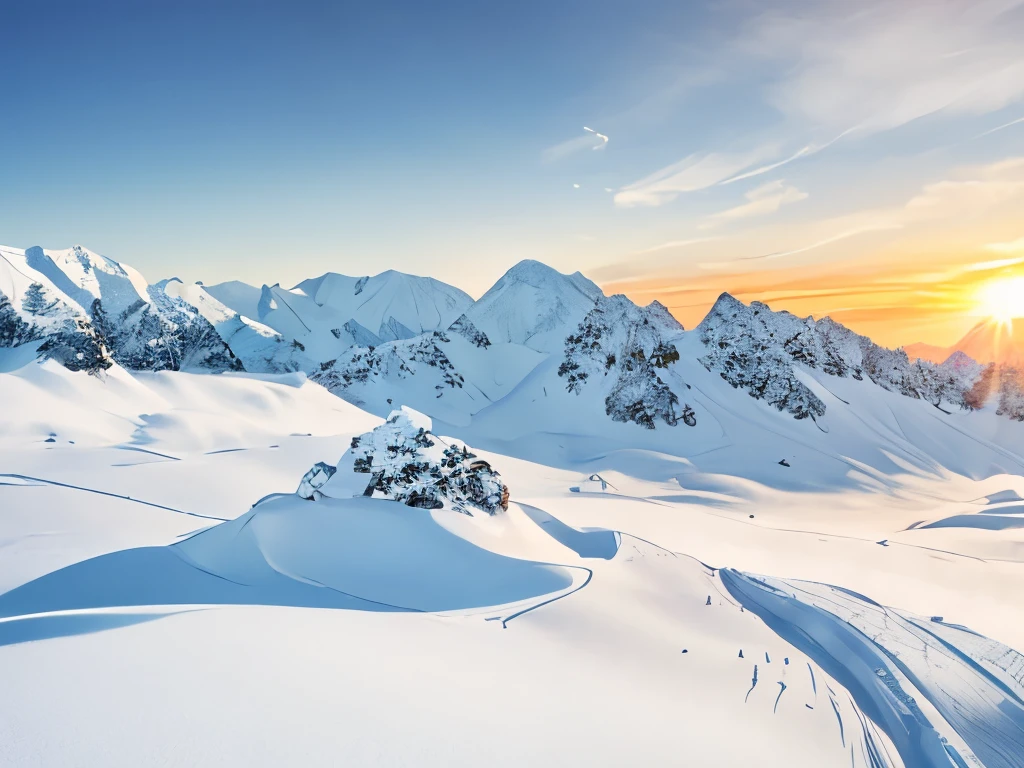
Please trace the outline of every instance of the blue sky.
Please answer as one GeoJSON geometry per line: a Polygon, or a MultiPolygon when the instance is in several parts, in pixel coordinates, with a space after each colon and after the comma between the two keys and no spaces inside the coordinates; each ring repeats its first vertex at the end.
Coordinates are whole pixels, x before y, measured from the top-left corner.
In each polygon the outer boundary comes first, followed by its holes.
{"type": "Polygon", "coordinates": [[[870,325],[912,322],[917,337],[950,333],[969,321],[969,298],[927,302],[972,264],[1012,260],[1024,231],[1024,122],[1024,18],[1021,0],[922,2],[733,2],[322,3],[249,2],[7,3],[0,7],[3,71],[0,81],[0,243],[59,248],[78,243],[139,268],[147,277],[292,283],[328,270],[360,275],[393,268],[439,277],[478,295],[521,258],[537,258],[563,270],[582,270],[606,286],[643,300],[659,298],[689,323],[721,289],[870,325]],[[876,289],[897,280],[917,287],[912,297],[876,289]],[[909,304],[922,308],[912,319],[895,312],[909,304]],[[823,290],[800,285],[813,276],[823,290]]]}

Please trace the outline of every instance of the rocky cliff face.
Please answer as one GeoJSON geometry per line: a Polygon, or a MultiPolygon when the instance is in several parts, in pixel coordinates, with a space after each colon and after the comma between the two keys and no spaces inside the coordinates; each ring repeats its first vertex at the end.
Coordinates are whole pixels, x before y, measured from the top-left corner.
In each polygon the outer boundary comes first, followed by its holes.
{"type": "Polygon", "coordinates": [[[679,357],[679,352],[670,339],[684,331],[661,304],[656,303],[642,309],[623,296],[602,297],[565,342],[563,359],[557,374],[564,379],[567,391],[579,394],[587,387],[600,387],[605,393],[605,411],[614,421],[631,422],[653,430],[658,421],[675,427],[680,421],[692,427],[696,422],[694,411],[688,404],[680,402],[679,397],[661,376],[679,357]]]}
{"type": "Polygon", "coordinates": [[[734,386],[798,418],[814,418],[824,414],[826,405],[799,379],[796,366],[801,365],[835,376],[871,381],[882,388],[940,406],[944,403],[963,408],[970,407],[967,396],[983,369],[964,355],[954,357],[940,365],[919,361],[911,361],[902,349],[892,350],[882,347],[828,318],[816,321],[811,318],[801,319],[787,312],[775,312],[760,302],[745,305],[724,293],[697,330],[707,352],[699,360],[708,370],[717,372],[734,386]]]}

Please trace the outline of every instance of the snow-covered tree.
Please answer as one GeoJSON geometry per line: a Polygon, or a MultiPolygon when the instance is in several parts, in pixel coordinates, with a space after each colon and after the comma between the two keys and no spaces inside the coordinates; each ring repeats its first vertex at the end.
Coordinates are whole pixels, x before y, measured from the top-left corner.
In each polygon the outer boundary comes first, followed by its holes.
{"type": "Polygon", "coordinates": [[[40,283],[34,282],[26,290],[22,303],[22,309],[32,315],[46,316],[51,314],[54,310],[57,304],[56,300],[50,301],[45,292],[44,286],[40,283]]]}
{"type": "Polygon", "coordinates": [[[1000,372],[999,379],[999,399],[996,413],[1018,421],[1024,421],[1024,372],[1011,366],[1004,366],[1000,372]]]}

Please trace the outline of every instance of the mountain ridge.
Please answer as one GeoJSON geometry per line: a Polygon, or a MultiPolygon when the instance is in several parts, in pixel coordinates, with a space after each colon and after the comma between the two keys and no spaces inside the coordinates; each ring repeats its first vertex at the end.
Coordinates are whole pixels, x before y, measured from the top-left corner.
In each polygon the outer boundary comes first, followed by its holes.
{"type": "Polygon", "coordinates": [[[623,295],[609,297],[581,273],[564,274],[538,261],[524,260],[513,266],[478,300],[436,279],[387,270],[374,276],[351,277],[330,271],[288,289],[264,284],[260,289],[237,281],[209,286],[170,278],[149,285],[138,271],[78,246],[63,250],[2,248],[0,344],[42,341],[66,365],[101,369],[106,356],[131,370],[246,370],[256,373],[305,372],[337,394],[381,415],[404,403],[454,424],[469,424],[477,413],[510,396],[548,357],[555,360],[540,389],[561,388],[577,396],[596,397],[592,412],[649,429],[695,425],[701,418],[689,392],[695,363],[749,396],[799,420],[821,421],[829,407],[806,373],[864,381],[944,410],[976,410],[997,402],[999,414],[1024,420],[1018,377],[1003,371],[991,371],[962,353],[940,364],[911,358],[903,349],[890,350],[828,318],[800,318],[757,301],[747,305],[724,291],[698,326],[689,332],[657,300],[642,308],[623,295]]]}

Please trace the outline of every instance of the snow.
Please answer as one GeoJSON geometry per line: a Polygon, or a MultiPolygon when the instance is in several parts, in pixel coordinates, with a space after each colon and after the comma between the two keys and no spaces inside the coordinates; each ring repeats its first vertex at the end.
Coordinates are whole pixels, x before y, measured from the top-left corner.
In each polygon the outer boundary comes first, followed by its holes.
{"type": "MultiPolygon", "coordinates": [[[[530,261],[513,269],[480,303],[446,306],[444,288],[386,272],[382,281],[328,275],[288,290],[161,283],[144,288],[152,301],[204,318],[246,366],[267,360],[258,372],[133,371],[118,363],[89,374],[38,356],[43,338],[0,349],[0,765],[523,765],[781,765],[801,767],[971,765],[1018,768],[1024,749],[1024,569],[1024,424],[999,413],[998,396],[973,409],[905,392],[905,381],[962,389],[984,373],[962,356],[936,368],[916,367],[833,324],[770,313],[762,326],[730,323],[684,332],[658,304],[643,308],[530,261]],[[770,374],[824,409],[805,418],[722,376],[745,328],[778,354],[770,374]],[[409,505],[442,475],[482,466],[511,496],[501,512],[447,496],[439,504],[409,505]],[[329,332],[351,301],[367,304],[358,333],[417,332],[370,348],[329,332]],[[285,301],[310,328],[304,368],[286,369],[303,355],[261,358],[264,343],[291,347],[285,301]],[[675,396],[675,418],[617,419],[665,390],[675,396]],[[871,357],[905,371],[927,371],[932,380],[870,375],[871,357]],[[433,297],[415,311],[422,325],[396,310],[410,295],[433,297]],[[792,327],[804,341],[776,348],[768,334],[792,327]],[[335,362],[317,357],[319,344],[341,350],[335,362]],[[390,481],[361,495],[383,469],[390,481]]],[[[4,248],[0,290],[19,296],[33,283],[64,291],[4,248]]],[[[135,282],[88,252],[78,280],[135,282]]],[[[724,302],[729,315],[771,311],[724,302]]]]}
{"type": "Polygon", "coordinates": [[[314,362],[290,340],[285,338],[275,330],[236,311],[220,301],[205,287],[197,284],[186,285],[179,280],[166,281],[162,288],[168,295],[181,299],[197,309],[202,316],[212,324],[223,341],[241,361],[247,371],[277,373],[310,369],[314,362]]]}
{"type": "Polygon", "coordinates": [[[599,288],[580,274],[564,275],[539,262],[526,260],[513,267],[488,291],[466,311],[466,317],[493,342],[506,342],[524,345],[541,352],[552,352],[561,348],[565,335],[579,323],[602,294],[599,288]]]}

